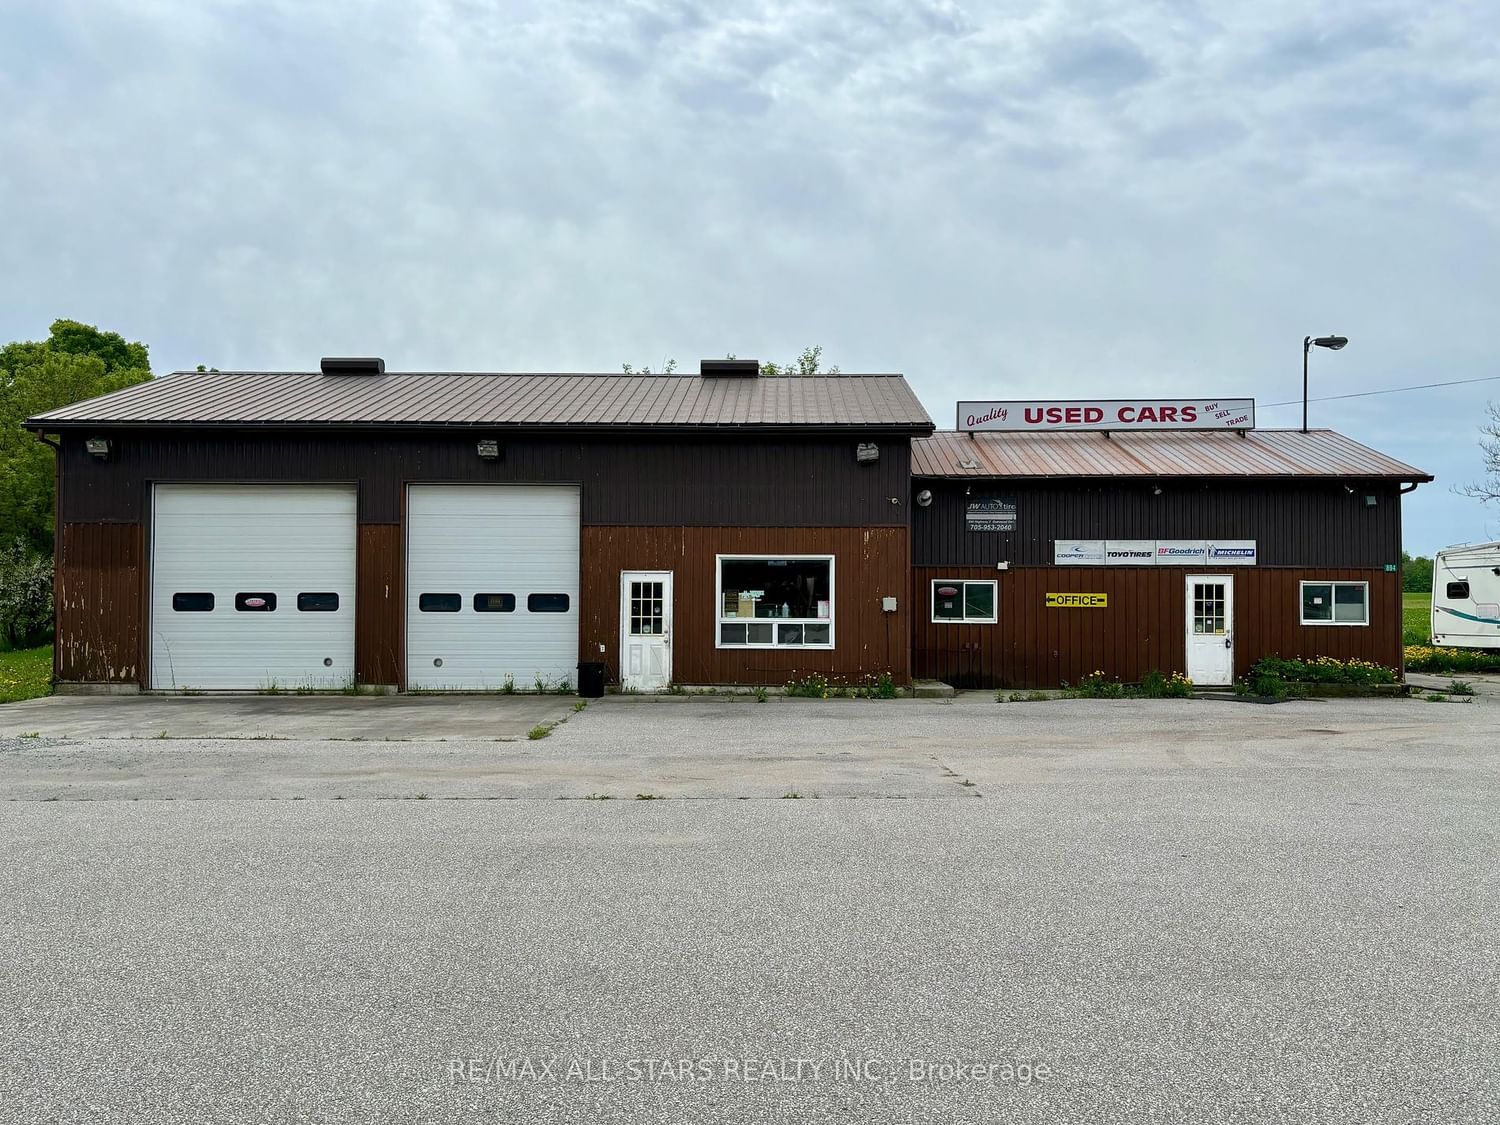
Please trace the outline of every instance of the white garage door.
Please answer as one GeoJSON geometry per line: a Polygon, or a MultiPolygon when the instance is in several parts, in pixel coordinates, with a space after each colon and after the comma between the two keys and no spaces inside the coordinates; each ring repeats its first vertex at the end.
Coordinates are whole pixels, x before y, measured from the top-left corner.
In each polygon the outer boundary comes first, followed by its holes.
{"type": "Polygon", "coordinates": [[[547,688],[576,682],[579,627],[579,494],[577,488],[527,485],[423,485],[409,486],[407,522],[407,687],[439,690],[495,690],[513,682],[517,690],[534,690],[539,679],[547,688]]]}
{"type": "Polygon", "coordinates": [[[355,634],[356,490],[349,486],[163,485],[155,486],[152,534],[152,688],[248,690],[343,687],[353,682],[355,634]]]}

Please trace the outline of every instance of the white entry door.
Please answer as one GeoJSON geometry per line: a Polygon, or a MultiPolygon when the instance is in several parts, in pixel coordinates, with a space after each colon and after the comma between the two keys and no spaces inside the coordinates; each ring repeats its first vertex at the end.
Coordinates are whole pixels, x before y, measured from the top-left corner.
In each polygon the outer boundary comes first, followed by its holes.
{"type": "Polygon", "coordinates": [[[672,614],[672,571],[627,571],[621,574],[621,684],[624,689],[646,692],[666,690],[672,679],[671,644],[672,614]]]}
{"type": "Polygon", "coordinates": [[[1226,575],[1188,575],[1186,585],[1186,652],[1187,674],[1194,684],[1214,686],[1229,685],[1233,680],[1233,578],[1226,575]]]}

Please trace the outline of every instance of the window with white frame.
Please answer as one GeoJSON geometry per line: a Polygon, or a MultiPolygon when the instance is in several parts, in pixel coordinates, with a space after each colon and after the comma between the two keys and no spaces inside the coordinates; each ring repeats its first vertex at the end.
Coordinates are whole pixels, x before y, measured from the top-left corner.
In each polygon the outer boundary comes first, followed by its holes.
{"type": "Polygon", "coordinates": [[[1305,581],[1300,584],[1301,596],[1301,622],[1305,625],[1339,625],[1364,626],[1369,624],[1368,597],[1368,582],[1325,582],[1305,581]]]}
{"type": "Polygon", "coordinates": [[[931,620],[935,623],[995,623],[997,619],[997,582],[993,580],[984,581],[941,579],[931,583],[931,620]]]}
{"type": "Polygon", "coordinates": [[[718,647],[833,648],[834,561],[831,556],[722,556],[717,557],[716,601],[718,618],[718,647]]]}

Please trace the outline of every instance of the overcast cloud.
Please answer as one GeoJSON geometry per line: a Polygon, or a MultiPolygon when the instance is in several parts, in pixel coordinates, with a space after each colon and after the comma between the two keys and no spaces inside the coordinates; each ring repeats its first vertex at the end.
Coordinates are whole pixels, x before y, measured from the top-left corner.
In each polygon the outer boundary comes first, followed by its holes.
{"type": "MultiPolygon", "coordinates": [[[[4,0],[0,23],[0,340],[39,337],[57,315],[87,320],[149,343],[158,373],[204,362],[224,368],[309,368],[324,353],[380,353],[394,369],[598,370],[732,353],[781,360],[816,342],[845,370],[904,371],[941,426],[959,397],[1249,393],[1265,404],[1299,397],[1303,334],[1347,333],[1348,349],[1312,356],[1315,396],[1500,374],[1494,325],[1500,284],[1500,9],[1488,2],[1306,2],[777,3],[355,2],[4,0]]],[[[1313,418],[1440,475],[1407,501],[1407,544],[1415,549],[1500,533],[1500,515],[1448,491],[1480,474],[1476,426],[1494,383],[1313,405],[1313,418]]],[[[1300,409],[1261,410],[1261,425],[1296,425],[1300,409]]]]}

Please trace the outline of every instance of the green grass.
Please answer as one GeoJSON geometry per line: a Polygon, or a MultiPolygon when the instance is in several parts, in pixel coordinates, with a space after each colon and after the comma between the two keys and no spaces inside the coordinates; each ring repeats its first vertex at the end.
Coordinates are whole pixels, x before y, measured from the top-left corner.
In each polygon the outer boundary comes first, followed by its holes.
{"type": "Polygon", "coordinates": [[[1423,592],[1403,592],[1402,597],[1403,643],[1409,645],[1416,644],[1427,645],[1431,640],[1430,627],[1431,593],[1423,592]]]}
{"type": "Polygon", "coordinates": [[[53,651],[49,645],[31,649],[0,651],[0,703],[15,701],[50,695],[53,651]]]}

